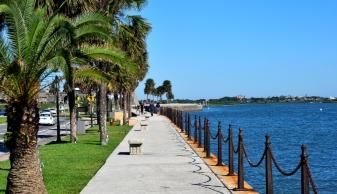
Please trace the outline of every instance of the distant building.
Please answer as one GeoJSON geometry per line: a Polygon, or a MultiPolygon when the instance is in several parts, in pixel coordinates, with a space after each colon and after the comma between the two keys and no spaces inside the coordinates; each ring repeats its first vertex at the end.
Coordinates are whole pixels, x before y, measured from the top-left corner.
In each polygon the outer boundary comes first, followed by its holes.
{"type": "MultiPolygon", "coordinates": [[[[38,102],[41,103],[55,103],[56,101],[56,97],[55,95],[48,92],[42,91],[39,94],[38,98],[38,102]]],[[[61,104],[65,103],[65,99],[67,99],[64,97],[68,95],[64,92],[60,92],[59,95],[59,101],[61,104]]]]}
{"type": "Polygon", "coordinates": [[[239,101],[243,101],[247,98],[246,97],[242,95],[238,95],[237,97],[236,95],[236,99],[239,101]]]}

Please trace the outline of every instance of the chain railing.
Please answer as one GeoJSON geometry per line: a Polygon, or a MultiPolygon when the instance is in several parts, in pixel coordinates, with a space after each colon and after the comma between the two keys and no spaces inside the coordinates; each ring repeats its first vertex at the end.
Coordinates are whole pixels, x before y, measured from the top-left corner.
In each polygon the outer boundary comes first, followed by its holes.
{"type": "Polygon", "coordinates": [[[160,114],[169,118],[175,125],[181,129],[181,133],[186,133],[188,140],[192,140],[191,128],[194,128],[193,142],[200,148],[203,147],[207,158],[211,157],[211,139],[217,142],[217,166],[223,166],[223,144],[227,144],[228,150],[228,176],[234,176],[234,154],[237,154],[237,186],[236,190],[240,191],[248,189],[244,187],[244,162],[246,161],[251,168],[256,168],[261,166],[264,161],[265,167],[265,188],[266,194],[273,194],[273,176],[272,167],[273,165],[282,176],[292,176],[300,170],[301,176],[301,194],[310,194],[311,190],[314,194],[318,193],[316,185],[314,181],[309,167],[307,151],[305,144],[301,146],[301,159],[293,170],[289,172],[286,172],[277,161],[272,151],[269,134],[265,136],[265,142],[264,149],[260,158],[257,163],[253,163],[248,156],[244,143],[243,133],[243,129],[239,128],[238,142],[237,149],[234,148],[232,125],[229,125],[226,139],[223,135],[220,121],[218,122],[217,133],[213,136],[210,129],[210,122],[205,116],[202,128],[201,117],[194,116],[194,124],[192,127],[191,115],[185,111],[185,115],[182,111],[175,109],[165,107],[160,109],[161,113],[160,114]]]}

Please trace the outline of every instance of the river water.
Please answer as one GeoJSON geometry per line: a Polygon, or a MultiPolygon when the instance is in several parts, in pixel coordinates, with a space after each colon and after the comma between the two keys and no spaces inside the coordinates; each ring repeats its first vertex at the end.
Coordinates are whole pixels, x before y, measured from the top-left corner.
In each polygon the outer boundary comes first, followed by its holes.
{"type": "MultiPolygon", "coordinates": [[[[307,145],[309,158],[309,163],[313,176],[315,182],[318,188],[319,193],[328,194],[337,193],[337,104],[330,104],[314,103],[312,104],[266,104],[260,105],[252,104],[228,106],[217,106],[204,108],[203,112],[193,113],[203,118],[206,116],[210,119],[212,135],[216,135],[217,126],[217,122],[221,121],[223,128],[224,137],[227,137],[227,132],[228,124],[232,124],[234,129],[235,149],[237,145],[238,128],[243,128],[244,132],[244,143],[250,159],[255,163],[260,159],[263,152],[264,146],[265,135],[269,134],[271,138],[271,142],[272,150],[278,162],[285,170],[289,171],[296,167],[300,159],[301,149],[302,144],[307,145]]],[[[282,176],[274,167],[273,172],[274,193],[281,194],[300,193],[300,171],[294,176],[288,177],[282,176]]],[[[245,178],[255,189],[261,193],[265,193],[264,162],[259,168],[250,168],[245,161],[245,178]]],[[[223,160],[227,164],[227,145],[223,145],[223,160]]],[[[211,147],[212,153],[216,154],[217,150],[217,141],[212,141],[211,147]]],[[[237,173],[237,159],[234,160],[235,170],[237,173]]]]}

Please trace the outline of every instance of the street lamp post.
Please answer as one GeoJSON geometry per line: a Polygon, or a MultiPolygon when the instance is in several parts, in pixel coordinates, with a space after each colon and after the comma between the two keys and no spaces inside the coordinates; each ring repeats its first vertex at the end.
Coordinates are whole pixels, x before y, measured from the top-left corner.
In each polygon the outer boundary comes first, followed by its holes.
{"type": "Polygon", "coordinates": [[[59,115],[59,77],[57,76],[55,77],[56,91],[56,105],[57,121],[57,142],[61,142],[60,124],[59,115]]]}

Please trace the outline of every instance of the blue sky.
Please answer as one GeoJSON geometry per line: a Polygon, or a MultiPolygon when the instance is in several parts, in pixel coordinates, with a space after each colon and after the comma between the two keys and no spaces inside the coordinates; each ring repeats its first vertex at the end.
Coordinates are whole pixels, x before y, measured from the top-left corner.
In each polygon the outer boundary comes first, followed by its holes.
{"type": "MultiPolygon", "coordinates": [[[[149,58],[150,68],[147,78],[153,78],[158,86],[163,80],[168,79],[172,81],[175,97],[180,99],[185,98],[197,99],[202,98],[217,98],[225,96],[233,96],[241,94],[246,96],[305,95],[337,96],[337,0],[284,0],[280,1],[222,0],[149,0],[148,4],[141,13],[145,17],[152,23],[153,29],[148,39],[149,58]]],[[[138,98],[144,98],[143,89],[145,85],[142,81],[137,89],[138,98]]]]}

